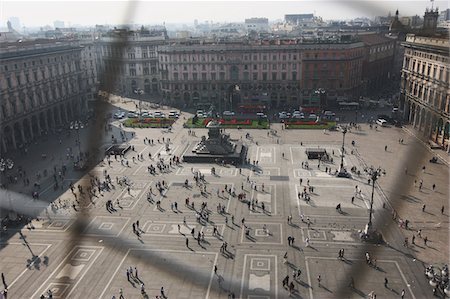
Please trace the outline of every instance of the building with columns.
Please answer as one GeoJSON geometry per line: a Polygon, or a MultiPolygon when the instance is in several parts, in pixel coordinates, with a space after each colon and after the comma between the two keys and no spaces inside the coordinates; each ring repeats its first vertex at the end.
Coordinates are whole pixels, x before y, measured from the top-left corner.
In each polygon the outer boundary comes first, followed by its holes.
{"type": "Polygon", "coordinates": [[[443,147],[448,150],[449,146],[450,114],[450,84],[449,51],[450,47],[448,31],[437,32],[437,21],[438,13],[437,9],[427,9],[424,16],[424,26],[421,33],[413,34],[407,34],[406,40],[403,44],[405,51],[402,73],[401,86],[400,109],[404,111],[404,118],[422,133],[423,135],[434,143],[443,147]]]}
{"type": "Polygon", "coordinates": [[[438,144],[448,148],[450,108],[449,46],[449,37],[420,36],[408,33],[405,44],[404,42],[405,52],[404,62],[402,71],[401,92],[401,108],[404,112],[404,118],[427,137],[438,144]]]}
{"type": "Polygon", "coordinates": [[[82,118],[87,116],[88,110],[87,99],[92,96],[92,89],[85,77],[85,73],[81,65],[81,54],[82,48],[77,41],[53,40],[32,40],[26,41],[3,42],[0,46],[0,91],[1,97],[0,116],[1,141],[0,150],[2,154],[24,147],[35,139],[53,132],[58,129],[63,127],[74,118],[82,118]]]}
{"type": "Polygon", "coordinates": [[[324,90],[329,101],[341,96],[358,99],[360,92],[364,46],[362,42],[350,39],[342,42],[326,42],[302,43],[296,39],[283,39],[248,41],[242,39],[234,41],[223,42],[199,40],[184,41],[158,47],[158,55],[161,74],[161,89],[164,102],[180,107],[189,107],[213,104],[220,110],[229,110],[243,104],[263,104],[270,108],[309,106],[317,106],[318,99],[315,92],[318,89],[324,90]]]}

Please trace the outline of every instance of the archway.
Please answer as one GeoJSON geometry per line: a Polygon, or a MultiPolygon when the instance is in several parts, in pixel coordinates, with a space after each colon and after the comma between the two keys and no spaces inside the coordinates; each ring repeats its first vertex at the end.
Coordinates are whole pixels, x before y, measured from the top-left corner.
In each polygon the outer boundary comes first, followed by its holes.
{"type": "Polygon", "coordinates": [[[187,106],[189,106],[190,102],[190,96],[188,92],[186,92],[183,94],[184,104],[187,106]]]}
{"type": "Polygon", "coordinates": [[[39,115],[39,121],[41,130],[42,131],[38,133],[41,135],[48,129],[47,126],[46,121],[46,117],[44,113],[45,112],[40,112],[39,115]]]}
{"type": "Polygon", "coordinates": [[[39,125],[38,117],[35,115],[34,114],[31,118],[31,126],[32,132],[34,136],[39,136],[41,133],[39,127],[40,129],[40,123],[39,125]]]}
{"type": "Polygon", "coordinates": [[[53,107],[52,110],[54,122],[55,127],[56,126],[60,125],[60,119],[58,118],[58,114],[57,107],[53,107]]]}
{"type": "Polygon", "coordinates": [[[136,80],[132,80],[131,83],[131,89],[130,93],[133,95],[135,90],[137,89],[137,84],[136,80]]]}
{"type": "Polygon", "coordinates": [[[22,135],[22,129],[19,123],[17,121],[13,126],[13,131],[14,139],[16,143],[16,148],[21,148],[24,142],[24,139],[22,135]]]}
{"type": "Polygon", "coordinates": [[[237,81],[239,80],[239,69],[236,65],[232,65],[234,66],[231,66],[230,71],[230,80],[237,81]]]}
{"type": "Polygon", "coordinates": [[[29,143],[33,138],[33,133],[31,131],[31,124],[28,118],[25,118],[22,122],[22,126],[26,143],[29,143]]]}
{"type": "Polygon", "coordinates": [[[150,81],[149,79],[145,79],[144,84],[144,93],[148,95],[149,93],[150,95],[151,89],[150,81]]]}
{"type": "Polygon", "coordinates": [[[421,107],[420,112],[419,116],[420,114],[419,127],[419,131],[424,131],[425,122],[426,118],[426,113],[424,108],[422,108],[421,107]]]}
{"type": "Polygon", "coordinates": [[[157,93],[158,91],[158,80],[155,78],[153,78],[152,81],[152,91],[153,93],[157,93]]]}
{"type": "Polygon", "coordinates": [[[435,129],[435,136],[434,140],[437,144],[438,143],[440,138],[439,137],[443,135],[444,123],[444,122],[443,118],[439,118],[437,121],[435,129]]]}
{"type": "Polygon", "coordinates": [[[3,131],[4,132],[2,138],[4,139],[7,151],[15,149],[16,147],[15,141],[13,137],[13,131],[11,127],[10,126],[6,126],[3,131]]]}

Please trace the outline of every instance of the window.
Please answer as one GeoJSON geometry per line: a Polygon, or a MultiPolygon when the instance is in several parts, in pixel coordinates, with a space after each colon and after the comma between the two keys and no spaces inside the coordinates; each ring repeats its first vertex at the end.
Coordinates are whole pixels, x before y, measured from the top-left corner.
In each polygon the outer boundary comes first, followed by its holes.
{"type": "Polygon", "coordinates": [[[292,72],[292,80],[296,81],[297,79],[297,73],[296,72],[292,72]]]}
{"type": "Polygon", "coordinates": [[[286,65],[284,62],[282,65],[282,70],[286,70],[286,65]]]}
{"type": "Polygon", "coordinates": [[[253,66],[253,70],[257,70],[257,65],[255,63],[253,66]]]}
{"type": "Polygon", "coordinates": [[[225,80],[225,73],[224,72],[220,72],[219,77],[220,80],[225,80]]]}
{"type": "Polygon", "coordinates": [[[197,73],[193,73],[193,80],[198,80],[198,74],[197,73]]]}
{"type": "Polygon", "coordinates": [[[249,73],[248,72],[244,72],[243,74],[244,80],[249,80],[249,73]]]}
{"type": "Polygon", "coordinates": [[[267,81],[267,73],[263,72],[265,73],[262,73],[263,81],[267,81]]]}
{"type": "Polygon", "coordinates": [[[254,73],[252,74],[253,80],[257,80],[257,73],[254,73]]]}
{"type": "Polygon", "coordinates": [[[276,54],[275,56],[274,54],[272,57],[272,61],[273,59],[275,61],[277,58],[276,54]]]}
{"type": "Polygon", "coordinates": [[[248,70],[248,65],[244,65],[244,70],[248,70]]]}
{"type": "Polygon", "coordinates": [[[216,80],[216,73],[211,73],[211,80],[216,80]]]}
{"type": "Polygon", "coordinates": [[[282,75],[282,80],[286,80],[286,73],[283,72],[282,75]]]}
{"type": "Polygon", "coordinates": [[[284,62],[286,59],[286,55],[283,55],[282,58],[284,62]]]}
{"type": "Polygon", "coordinates": [[[224,69],[224,65],[220,65],[220,70],[223,71],[224,69]]]}
{"type": "Polygon", "coordinates": [[[278,73],[274,72],[272,74],[272,80],[275,81],[277,80],[277,74],[278,73]]]}
{"type": "Polygon", "coordinates": [[[206,73],[202,73],[202,79],[203,81],[207,80],[207,76],[206,73]]]}
{"type": "Polygon", "coordinates": [[[273,64],[272,68],[273,70],[277,70],[277,64],[273,64]]]}
{"type": "Polygon", "coordinates": [[[263,70],[267,70],[267,64],[263,64],[263,70]]]}
{"type": "Polygon", "coordinates": [[[8,88],[12,88],[11,78],[9,77],[5,78],[7,79],[7,84],[8,88]]]}
{"type": "Polygon", "coordinates": [[[266,61],[267,60],[267,56],[265,55],[263,55],[263,60],[266,61]]]}
{"type": "Polygon", "coordinates": [[[183,78],[186,82],[188,79],[188,73],[183,73],[183,78]]]}
{"type": "Polygon", "coordinates": [[[214,71],[215,71],[215,65],[213,65],[215,64],[211,65],[211,70],[214,71]]]}

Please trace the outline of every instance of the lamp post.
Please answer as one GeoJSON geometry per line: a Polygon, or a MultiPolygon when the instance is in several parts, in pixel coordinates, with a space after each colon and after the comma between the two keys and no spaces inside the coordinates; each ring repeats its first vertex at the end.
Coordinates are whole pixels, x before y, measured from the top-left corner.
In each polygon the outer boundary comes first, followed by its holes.
{"type": "Polygon", "coordinates": [[[323,111],[326,105],[325,101],[323,100],[326,92],[323,88],[319,88],[315,90],[314,93],[319,96],[319,105],[321,112],[323,111]]]}
{"type": "Polygon", "coordinates": [[[381,169],[380,167],[376,168],[372,166],[366,170],[372,182],[372,190],[370,207],[369,214],[369,221],[367,225],[367,232],[371,230],[372,228],[372,222],[373,208],[374,196],[374,192],[375,184],[377,180],[381,175],[385,175],[385,170],[381,169]]]}
{"type": "Polygon", "coordinates": [[[345,136],[347,132],[347,127],[344,127],[342,130],[343,137],[341,153],[341,158],[340,167],[338,175],[340,177],[345,177],[347,176],[346,172],[344,168],[344,158],[345,146],[344,148],[345,142],[345,136]]]}
{"type": "Polygon", "coordinates": [[[133,92],[138,95],[139,107],[139,119],[141,119],[141,113],[142,115],[141,106],[141,95],[145,92],[142,89],[138,88],[133,91],[133,92]]]}
{"type": "Polygon", "coordinates": [[[70,128],[71,130],[75,130],[77,133],[77,138],[76,143],[78,146],[78,152],[79,160],[82,160],[81,155],[81,143],[80,134],[80,130],[84,128],[84,125],[82,121],[80,120],[75,120],[77,121],[72,121],[70,124],[70,128]]]}

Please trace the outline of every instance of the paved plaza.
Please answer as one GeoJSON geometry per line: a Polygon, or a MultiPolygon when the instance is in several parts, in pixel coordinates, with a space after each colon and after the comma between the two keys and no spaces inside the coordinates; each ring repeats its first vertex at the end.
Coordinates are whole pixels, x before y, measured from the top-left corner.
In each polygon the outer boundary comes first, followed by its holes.
{"type": "MultiPolygon", "coordinates": [[[[283,130],[281,124],[271,124],[277,134],[269,134],[267,130],[226,130],[233,139],[241,139],[249,146],[248,157],[251,163],[240,168],[226,165],[173,163],[173,156],[181,157],[189,145],[208,133],[205,129],[195,129],[195,137],[181,126],[188,115],[184,111],[170,133],[160,129],[135,129],[119,128],[119,121],[113,121],[113,131],[104,132],[103,144],[107,145],[113,133],[120,138],[120,130],[126,131],[127,141],[135,148],[124,156],[129,166],[111,156],[110,166],[105,160],[82,178],[71,169],[59,181],[63,188],[55,188],[52,178],[42,180],[39,201],[29,200],[31,208],[42,209],[40,217],[21,229],[8,228],[2,236],[0,248],[0,272],[4,273],[9,287],[9,298],[37,298],[51,290],[54,298],[119,298],[121,289],[125,298],[154,298],[161,295],[161,287],[166,298],[235,298],[258,299],[271,298],[364,298],[373,290],[379,298],[400,298],[403,289],[407,298],[431,298],[432,289],[424,275],[425,266],[432,264],[439,267],[448,262],[449,237],[448,156],[443,151],[432,152],[416,138],[412,128],[370,128],[366,123],[346,134],[346,152],[343,165],[348,169],[354,166],[361,171],[367,166],[383,167],[387,176],[380,177],[374,195],[374,226],[382,232],[385,243],[380,245],[362,242],[359,233],[368,222],[372,190],[365,175],[354,174],[352,179],[333,176],[340,163],[342,133],[316,130],[283,130]],[[94,176],[103,181],[105,172],[110,175],[114,187],[108,191],[97,192],[90,200],[77,189],[78,185],[89,187],[94,176]],[[309,160],[309,168],[301,165],[308,160],[304,151],[309,148],[325,148],[334,161],[317,164],[317,160],[309,160]],[[155,175],[149,174],[147,167],[151,164],[155,166],[159,156],[167,166],[164,171],[157,170],[155,175]],[[292,292],[282,284],[287,275],[294,283],[292,292]],[[403,247],[404,237],[411,239],[415,234],[415,243],[403,247]],[[408,230],[399,226],[399,219],[410,221],[408,230]],[[441,157],[440,163],[432,164],[427,161],[434,155],[441,157]],[[203,205],[208,219],[197,219],[203,205]],[[311,198],[307,201],[299,195],[306,189],[311,198]],[[124,178],[129,181],[129,188],[116,182],[124,178]],[[139,221],[139,234],[132,232],[135,221],[139,221]],[[371,255],[372,265],[366,265],[366,252],[371,255]],[[109,199],[114,207],[110,212],[105,208],[109,199]],[[195,173],[205,177],[197,183],[194,179],[195,173]],[[343,258],[337,258],[341,248],[345,253],[343,258]],[[170,139],[168,152],[163,143],[170,139]],[[152,138],[154,145],[143,141],[152,138]],[[69,188],[70,183],[75,185],[73,193],[69,188]],[[216,167],[215,175],[211,174],[211,167],[216,167]],[[397,215],[396,221],[392,216],[394,209],[397,215]],[[340,203],[342,212],[335,210],[340,203]],[[300,273],[295,280],[292,273],[300,273]],[[244,137],[249,132],[252,139],[244,137]],[[417,187],[422,179],[422,189],[417,187]],[[127,277],[130,266],[132,275],[127,277]]],[[[66,137],[60,152],[55,152],[53,161],[43,161],[39,158],[44,150],[38,145],[26,159],[30,176],[46,166],[50,172],[54,165],[70,164],[64,156],[65,148],[74,146],[73,137],[66,137]]],[[[32,188],[19,183],[10,186],[11,190],[29,195],[32,188]]],[[[46,152],[59,147],[50,140],[45,143],[46,152]]],[[[133,111],[134,103],[114,103],[133,111]]]]}

